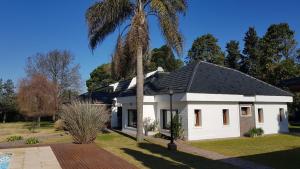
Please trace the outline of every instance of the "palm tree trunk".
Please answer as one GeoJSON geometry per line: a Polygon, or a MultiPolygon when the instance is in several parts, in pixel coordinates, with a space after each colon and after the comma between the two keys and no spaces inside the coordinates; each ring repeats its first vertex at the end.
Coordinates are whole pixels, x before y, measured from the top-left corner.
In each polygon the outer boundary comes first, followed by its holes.
{"type": "Polygon", "coordinates": [[[136,92],[136,99],[137,117],[137,137],[136,135],[137,142],[142,142],[143,140],[143,94],[144,96],[143,89],[144,82],[143,67],[143,55],[142,48],[141,46],[137,48],[137,74],[136,87],[137,85],[136,92]]]}

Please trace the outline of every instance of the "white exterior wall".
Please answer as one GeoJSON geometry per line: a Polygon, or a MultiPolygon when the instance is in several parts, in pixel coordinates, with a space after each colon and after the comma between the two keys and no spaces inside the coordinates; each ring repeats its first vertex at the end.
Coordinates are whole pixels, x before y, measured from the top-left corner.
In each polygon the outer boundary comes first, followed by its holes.
{"type": "Polygon", "coordinates": [[[189,102],[187,107],[188,111],[188,140],[212,139],[217,138],[238,137],[240,136],[239,103],[222,102],[218,103],[196,102],[189,102]],[[194,123],[195,121],[194,109],[201,109],[202,122],[201,120],[202,125],[197,128],[194,123]],[[223,109],[229,109],[229,125],[223,125],[223,109]]]}
{"type": "Polygon", "coordinates": [[[273,134],[283,132],[287,132],[289,131],[288,126],[288,121],[287,104],[285,103],[255,103],[255,116],[256,126],[257,128],[261,128],[264,130],[265,134],[273,134]],[[258,118],[258,108],[262,108],[263,110],[263,123],[259,123],[258,118]],[[282,121],[280,123],[279,118],[279,114],[280,116],[279,109],[282,108],[284,109],[284,116],[282,121]]]}
{"type": "Polygon", "coordinates": [[[117,107],[113,106],[111,108],[111,127],[114,128],[118,126],[117,110],[117,107]]]}
{"type": "MultiPolygon", "coordinates": [[[[186,102],[173,102],[172,105],[172,110],[178,110],[179,115],[181,118],[182,122],[182,126],[184,130],[184,136],[187,137],[187,118],[187,109],[186,102]]],[[[170,102],[166,100],[165,101],[161,101],[157,103],[156,112],[156,116],[159,123],[159,128],[160,132],[164,133],[165,134],[169,135],[169,131],[167,130],[162,129],[162,120],[160,119],[161,117],[161,113],[163,109],[169,110],[170,108],[170,102]]]]}
{"type": "MultiPolygon", "coordinates": [[[[188,93],[186,94],[175,94],[173,97],[173,110],[177,109],[181,117],[184,130],[184,135],[187,140],[213,139],[217,138],[240,137],[240,103],[247,102],[254,102],[256,127],[264,128],[265,134],[271,134],[281,132],[288,132],[287,107],[286,102],[291,102],[293,97],[267,96],[246,96],[238,95],[206,94],[200,94],[188,93]],[[201,109],[202,124],[199,128],[194,126],[195,119],[194,110],[197,109],[201,109]],[[229,109],[229,125],[223,125],[223,109],[229,109]],[[264,119],[264,123],[260,124],[258,122],[258,108],[263,108],[264,119]],[[285,112],[285,116],[280,124],[278,121],[279,115],[279,108],[284,108],[285,112]]],[[[162,124],[160,118],[161,110],[165,109],[169,110],[170,106],[168,95],[160,95],[156,96],[144,96],[144,118],[150,117],[152,121],[157,120],[159,123],[160,132],[167,134],[169,133],[161,128],[162,124]]],[[[122,104],[122,130],[136,131],[136,129],[127,126],[128,122],[128,109],[136,109],[135,102],[135,96],[118,98],[118,102],[122,104]]]]}
{"type": "MultiPolygon", "coordinates": [[[[122,106],[122,130],[136,131],[136,128],[130,127],[128,125],[128,109],[136,109],[136,104],[134,103],[123,103],[122,106]]],[[[155,109],[156,105],[153,103],[144,103],[143,108],[143,113],[144,111],[143,118],[143,119],[148,118],[150,118],[152,123],[156,118],[155,109]]]]}

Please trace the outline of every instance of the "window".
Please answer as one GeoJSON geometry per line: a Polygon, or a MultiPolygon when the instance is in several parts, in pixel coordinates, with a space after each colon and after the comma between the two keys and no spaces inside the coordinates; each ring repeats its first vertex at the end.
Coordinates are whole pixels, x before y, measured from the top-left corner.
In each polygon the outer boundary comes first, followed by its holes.
{"type": "Polygon", "coordinates": [[[241,107],[241,115],[244,116],[251,116],[251,111],[250,107],[241,107]]]}
{"type": "Polygon", "coordinates": [[[284,117],[284,108],[280,108],[279,111],[279,121],[282,122],[284,117]]]}
{"type": "Polygon", "coordinates": [[[263,123],[264,122],[263,109],[262,108],[258,108],[258,121],[259,123],[263,123]]]}
{"type": "Polygon", "coordinates": [[[128,109],[128,125],[129,127],[133,127],[136,128],[137,126],[137,111],[134,109],[128,109]]]}
{"type": "Polygon", "coordinates": [[[194,111],[195,117],[195,126],[202,126],[202,117],[201,110],[196,110],[194,111]]]}
{"type": "Polygon", "coordinates": [[[223,125],[228,125],[229,123],[229,109],[223,109],[223,125]]]}
{"type": "MultiPolygon", "coordinates": [[[[170,129],[171,118],[171,114],[169,110],[164,109],[162,110],[161,111],[162,127],[162,129],[170,129]]],[[[173,110],[173,116],[178,112],[177,110],[173,110]]]]}

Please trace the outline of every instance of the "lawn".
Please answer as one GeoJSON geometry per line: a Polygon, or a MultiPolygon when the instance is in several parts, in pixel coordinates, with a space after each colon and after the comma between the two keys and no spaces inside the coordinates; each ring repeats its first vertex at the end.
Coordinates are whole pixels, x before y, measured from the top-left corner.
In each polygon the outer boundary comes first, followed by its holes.
{"type": "Polygon", "coordinates": [[[289,128],[290,132],[299,133],[300,133],[300,125],[289,125],[289,128]]]}
{"type": "Polygon", "coordinates": [[[259,163],[276,168],[281,169],[290,169],[299,168],[300,164],[299,158],[300,156],[300,136],[287,135],[281,134],[276,135],[270,135],[261,137],[253,138],[240,138],[220,140],[208,141],[197,141],[189,142],[189,144],[199,148],[217,152],[225,155],[234,157],[238,157],[259,163]]]}
{"type": "Polygon", "coordinates": [[[67,142],[71,142],[71,138],[72,137],[65,135],[63,131],[56,131],[53,126],[53,122],[41,122],[41,127],[34,130],[34,133],[31,132],[31,122],[13,122],[15,123],[10,123],[0,124],[0,143],[5,142],[7,137],[12,136],[23,136],[25,139],[31,137],[37,137],[44,138],[42,142],[42,143],[46,144],[50,143],[67,142]]]}
{"type": "Polygon", "coordinates": [[[97,145],[135,165],[139,168],[143,169],[150,168],[172,168],[170,169],[185,168],[214,169],[234,169],[235,167],[226,164],[218,161],[211,160],[190,154],[182,152],[172,152],[168,150],[164,147],[160,145],[155,144],[148,142],[144,142],[139,144],[132,138],[114,132],[112,133],[98,135],[96,142],[97,145]]]}

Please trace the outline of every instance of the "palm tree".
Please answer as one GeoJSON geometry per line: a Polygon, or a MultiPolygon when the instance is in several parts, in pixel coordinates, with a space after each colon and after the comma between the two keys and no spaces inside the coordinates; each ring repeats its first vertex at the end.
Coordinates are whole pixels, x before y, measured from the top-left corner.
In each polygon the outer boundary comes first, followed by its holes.
{"type": "MultiPolygon", "coordinates": [[[[89,45],[93,51],[108,35],[112,33],[118,28],[119,30],[119,36],[117,42],[116,49],[113,58],[113,63],[122,63],[122,57],[126,57],[126,62],[130,61],[132,63],[136,64],[136,69],[137,85],[136,89],[137,125],[137,141],[139,142],[143,141],[143,86],[144,82],[143,65],[143,55],[147,52],[149,43],[148,19],[151,15],[157,18],[163,35],[168,46],[174,50],[180,55],[182,52],[182,38],[180,33],[178,30],[178,14],[184,14],[187,7],[186,0],[102,0],[104,1],[97,2],[88,9],[86,13],[86,18],[88,26],[89,45]]],[[[116,68],[120,64],[113,64],[116,68]]],[[[117,70],[113,67],[114,72],[117,70]]]]}

